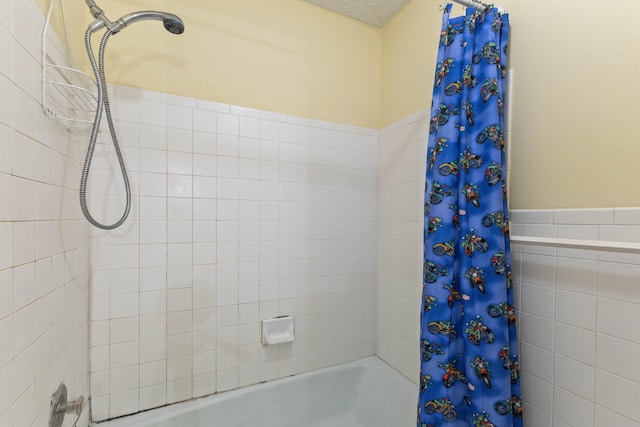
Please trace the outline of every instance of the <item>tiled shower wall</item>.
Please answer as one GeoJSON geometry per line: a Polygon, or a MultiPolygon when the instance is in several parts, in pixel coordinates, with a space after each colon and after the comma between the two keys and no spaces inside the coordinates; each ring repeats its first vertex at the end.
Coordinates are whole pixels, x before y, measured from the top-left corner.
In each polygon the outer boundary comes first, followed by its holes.
{"type": "Polygon", "coordinates": [[[428,112],[420,111],[381,130],[379,150],[378,227],[377,313],[377,355],[417,384],[419,376],[419,319],[422,288],[422,247],[424,180],[426,165],[425,161],[429,121],[428,112]]]}
{"type": "MultiPolygon", "coordinates": [[[[40,107],[40,32],[44,19],[38,7],[30,0],[21,1],[1,0],[0,8],[0,147],[0,427],[47,426],[49,421],[50,397],[62,381],[66,384],[70,398],[89,395],[88,336],[88,228],[77,205],[78,189],[77,177],[82,157],[82,140],[45,116],[40,107]]],[[[51,38],[50,54],[60,60],[60,42],[51,38]]],[[[78,425],[88,425],[88,409],[86,409],[78,425]]],[[[76,417],[67,415],[64,426],[71,426],[76,417]]]]}
{"type": "MultiPolygon", "coordinates": [[[[518,298],[523,396],[525,403],[525,424],[534,426],[627,427],[640,425],[640,411],[636,397],[640,395],[640,381],[637,366],[640,355],[640,255],[623,253],[514,245],[514,283],[518,298]]],[[[640,209],[511,211],[512,234],[594,240],[639,242],[640,238],[640,209]]]]}
{"type": "MultiPolygon", "coordinates": [[[[93,420],[100,420],[364,357],[375,353],[375,319],[378,131],[305,119],[130,88],[113,87],[114,112],[131,179],[134,202],[129,221],[121,228],[111,232],[91,230],[91,267],[92,314],[91,323],[91,383],[93,420]],[[267,348],[260,344],[260,320],[290,313],[296,316],[296,341],[267,348]]],[[[123,204],[122,181],[112,155],[102,143],[98,148],[90,181],[91,207],[97,216],[111,222],[119,217],[123,204]]]]}

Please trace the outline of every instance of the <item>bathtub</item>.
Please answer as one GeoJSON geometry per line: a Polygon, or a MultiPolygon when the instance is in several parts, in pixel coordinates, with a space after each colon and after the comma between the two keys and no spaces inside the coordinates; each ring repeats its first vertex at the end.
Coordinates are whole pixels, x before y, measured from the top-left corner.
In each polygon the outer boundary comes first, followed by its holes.
{"type": "Polygon", "coordinates": [[[415,426],[418,390],[416,385],[402,376],[376,357],[370,357],[358,361],[268,382],[191,401],[168,406],[93,425],[97,427],[323,427],[392,427],[415,426]]]}

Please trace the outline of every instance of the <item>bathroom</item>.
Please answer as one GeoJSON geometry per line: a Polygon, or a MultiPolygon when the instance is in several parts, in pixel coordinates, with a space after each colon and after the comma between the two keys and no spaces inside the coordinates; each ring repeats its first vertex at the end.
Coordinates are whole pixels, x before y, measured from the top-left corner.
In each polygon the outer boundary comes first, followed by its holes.
{"type": "MultiPolygon", "coordinates": [[[[86,222],[78,205],[79,183],[89,132],[73,133],[41,111],[41,37],[47,0],[0,0],[0,92],[6,97],[0,109],[0,193],[7,202],[0,204],[0,391],[0,427],[48,426],[51,394],[64,381],[71,397],[90,397],[93,420],[98,421],[376,355],[405,377],[418,383],[424,174],[430,100],[443,1],[410,0],[380,29],[300,0],[159,2],[114,0],[100,4],[111,17],[119,17],[134,10],[157,9],[177,13],[185,22],[185,33],[175,37],[156,23],[139,23],[114,36],[107,49],[106,68],[114,116],[133,187],[131,214],[123,226],[111,232],[97,230],[86,222]],[[260,320],[285,315],[296,316],[296,341],[286,346],[265,347],[260,344],[260,320]]],[[[635,168],[624,160],[638,158],[633,137],[635,84],[606,84],[616,71],[638,69],[638,39],[633,26],[603,21],[607,13],[631,17],[640,11],[637,1],[621,0],[613,5],[593,0],[502,1],[512,24],[508,68],[512,70],[508,128],[511,229],[514,235],[629,242],[640,242],[640,197],[635,189],[635,168]]],[[[640,413],[633,399],[640,391],[634,362],[640,357],[640,337],[634,328],[640,318],[640,259],[637,254],[513,245],[514,273],[520,339],[522,388],[527,426],[631,427],[640,424],[640,413]]],[[[114,221],[122,211],[124,197],[117,161],[105,151],[105,132],[100,136],[88,193],[99,217],[114,221]]],[[[70,51],[79,68],[89,71],[82,35],[92,19],[84,1],[64,0],[70,51]]],[[[87,406],[76,426],[89,425],[87,406]]],[[[69,414],[63,424],[68,427],[76,420],[69,414]]]]}

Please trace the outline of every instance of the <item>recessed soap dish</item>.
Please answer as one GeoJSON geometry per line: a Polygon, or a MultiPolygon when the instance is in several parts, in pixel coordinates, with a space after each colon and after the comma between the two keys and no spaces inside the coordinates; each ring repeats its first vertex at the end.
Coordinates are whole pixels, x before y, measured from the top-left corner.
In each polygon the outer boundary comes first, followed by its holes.
{"type": "Polygon", "coordinates": [[[285,343],[294,341],[295,338],[294,333],[294,316],[281,316],[270,319],[266,319],[262,321],[262,344],[268,345],[285,343]]]}

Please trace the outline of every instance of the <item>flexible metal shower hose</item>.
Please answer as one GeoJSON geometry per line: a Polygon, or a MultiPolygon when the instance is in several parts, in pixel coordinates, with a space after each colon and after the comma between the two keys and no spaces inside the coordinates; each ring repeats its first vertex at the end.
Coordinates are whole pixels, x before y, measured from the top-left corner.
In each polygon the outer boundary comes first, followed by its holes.
{"type": "Polygon", "coordinates": [[[131,192],[130,185],[124,161],[117,138],[112,118],[108,96],[106,88],[106,82],[104,68],[104,52],[108,38],[113,34],[108,28],[101,40],[99,48],[98,65],[96,62],[91,45],[91,29],[87,29],[85,36],[85,44],[91,65],[96,78],[98,94],[96,112],[86,156],[82,171],[79,194],[80,196],[80,205],[85,218],[93,225],[98,228],[105,230],[111,230],[116,228],[124,223],[129,214],[131,206],[131,192]],[[92,217],[87,206],[86,193],[87,182],[102,117],[103,110],[105,112],[113,145],[119,164],[125,186],[126,196],[126,207],[120,219],[116,222],[110,225],[102,224],[92,217]]]}

